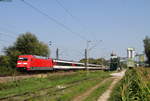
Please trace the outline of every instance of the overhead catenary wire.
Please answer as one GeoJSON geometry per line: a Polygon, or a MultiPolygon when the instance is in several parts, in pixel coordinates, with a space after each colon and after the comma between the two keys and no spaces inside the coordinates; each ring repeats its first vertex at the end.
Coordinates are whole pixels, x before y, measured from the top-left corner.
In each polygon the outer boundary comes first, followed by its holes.
{"type": "MultiPolygon", "coordinates": [[[[71,28],[60,22],[56,19],[55,18],[50,16],[46,13],[44,12],[40,9],[34,6],[30,3],[25,1],[26,0],[21,0],[21,1],[33,9],[37,12],[44,16],[49,20],[54,22],[58,25],[62,27],[68,31],[72,33],[69,33],[77,36],[81,38],[82,40],[87,41],[87,38],[84,37],[80,34],[82,33],[77,33],[72,30],[71,28]]],[[[67,12],[68,12],[69,15],[73,17],[72,18],[76,19],[79,23],[81,21],[77,20],[75,16],[73,16],[67,9],[66,10],[64,6],[60,4],[65,10],[67,12]]],[[[60,2],[58,0],[56,1],[60,2]]],[[[95,45],[94,47],[96,47],[95,45]]],[[[81,25],[81,24],[80,23],[80,25],[81,25]]]]}
{"type": "Polygon", "coordinates": [[[11,43],[7,40],[0,39],[0,44],[1,42],[0,46],[0,50],[1,49],[5,48],[10,45],[8,44],[11,43]]]}
{"type": "MultiPolygon", "coordinates": [[[[74,57],[77,57],[78,60],[79,55],[80,57],[83,57],[84,56],[84,53],[82,53],[82,51],[78,51],[79,50],[71,49],[69,48],[69,52],[68,49],[66,47],[57,44],[54,41],[49,41],[52,42],[52,45],[51,46],[52,46],[51,48],[54,48],[51,50],[56,51],[57,50],[57,47],[59,49],[59,54],[58,55],[59,55],[59,58],[63,58],[64,57],[63,55],[65,55],[65,57],[68,56],[68,57],[73,57],[71,56],[72,54],[70,56],[70,52],[74,52],[77,53],[76,55],[73,55],[74,57]],[[66,53],[68,51],[69,53],[66,53]],[[59,48],[58,47],[59,47],[59,48]],[[67,49],[67,50],[66,50],[67,49]],[[66,55],[67,54],[67,55],[66,55]],[[69,54],[69,55],[68,54],[69,54]]],[[[56,54],[53,54],[53,56],[51,57],[56,58],[56,54]]]]}
{"type": "Polygon", "coordinates": [[[97,47],[97,44],[98,46],[101,41],[102,43],[102,40],[99,40],[97,43],[88,49],[90,51],[96,47],[97,47]]]}
{"type": "MultiPolygon", "coordinates": [[[[77,19],[79,18],[75,16],[62,4],[59,0],[55,0],[60,7],[71,17],[73,18],[71,19],[74,19],[77,23],[78,21],[78,23],[84,30],[86,28],[85,24],[82,24],[80,19],[77,19]]],[[[98,43],[94,45],[89,49],[89,51],[96,47],[98,44],[98,43]]],[[[93,36],[94,35],[90,32],[86,30],[87,32],[93,36]]],[[[87,39],[86,41],[88,41],[87,39]]],[[[95,40],[95,37],[94,38],[95,40]]]]}
{"type": "Polygon", "coordinates": [[[9,34],[0,33],[0,42],[5,43],[3,44],[13,43],[9,40],[11,39],[14,39],[14,37],[10,36],[9,35],[9,34]],[[4,35],[10,38],[10,39],[2,38],[2,35],[4,35]]]}
{"type": "Polygon", "coordinates": [[[5,43],[9,43],[9,41],[4,40],[0,39],[1,42],[5,43]]]}
{"type": "Polygon", "coordinates": [[[6,33],[1,33],[0,31],[0,35],[3,35],[8,37],[12,39],[15,38],[16,38],[16,37],[10,34],[6,33]]]}
{"type": "MultiPolygon", "coordinates": [[[[77,56],[83,57],[84,55],[85,54],[81,52],[74,49],[70,49],[69,53],[67,53],[69,56],[74,57],[79,57],[77,56]],[[73,54],[73,53],[77,53],[75,54],[77,55],[71,55],[73,54]],[[73,52],[72,54],[70,54],[70,51],[73,52]]],[[[67,52],[66,50],[65,52],[67,52]]]]}
{"type": "Polygon", "coordinates": [[[13,39],[17,37],[13,36],[10,36],[12,35],[5,33],[1,33],[0,31],[0,43],[2,43],[4,45],[2,46],[3,48],[5,44],[5,47],[9,45],[9,43],[12,43],[13,39]],[[4,36],[4,37],[3,38],[3,36],[4,36]],[[8,40],[8,38],[9,38],[9,39],[8,40]],[[10,40],[11,40],[11,41],[10,42],[10,40]]]}
{"type": "Polygon", "coordinates": [[[59,0],[56,0],[56,1],[60,7],[61,7],[65,10],[66,14],[67,12],[69,16],[70,15],[74,20],[78,20],[78,18],[73,15],[69,10],[65,8],[59,0]]]}
{"type": "MultiPolygon", "coordinates": [[[[15,32],[9,29],[9,30],[5,28],[2,27],[0,27],[1,30],[4,30],[14,35],[13,36],[18,36],[18,34],[16,34],[15,32]]],[[[12,35],[11,36],[12,36],[12,35]]]]}
{"type": "MultiPolygon", "coordinates": [[[[72,19],[74,19],[77,23],[78,21],[78,23],[85,31],[85,27],[87,29],[85,24],[81,23],[81,20],[77,17],[72,14],[59,0],[55,0],[60,7],[64,9],[64,10],[68,15],[72,17],[72,19]]],[[[92,32],[93,34],[93,32],[86,31],[89,33],[93,36],[92,32]]],[[[95,37],[94,38],[95,40],[95,37]]]]}
{"type": "MultiPolygon", "coordinates": [[[[9,46],[9,43],[13,43],[11,42],[14,41],[13,39],[17,39],[15,38],[19,36],[19,34],[15,34],[17,33],[13,31],[9,29],[9,30],[3,27],[0,27],[0,29],[8,33],[0,32],[0,44],[1,42],[0,49],[1,49],[5,48],[9,46]],[[7,34],[10,33],[12,34],[7,34]],[[12,41],[10,41],[11,39],[12,41]],[[4,37],[3,38],[3,36],[4,36],[4,37]],[[9,39],[8,40],[8,38],[9,38],[9,39]]],[[[4,52],[3,50],[2,52],[4,52]]]]}
{"type": "Polygon", "coordinates": [[[88,40],[86,38],[79,33],[74,32],[74,31],[64,24],[60,22],[54,18],[48,15],[48,14],[37,8],[28,2],[24,0],[21,0],[23,3],[27,5],[33,9],[37,12],[41,14],[47,18],[49,20],[54,22],[58,25],[62,27],[70,32],[74,35],[78,36],[79,37],[83,40],[88,40]]]}
{"type": "MultiPolygon", "coordinates": [[[[5,28],[0,27],[0,29],[4,30],[11,33],[12,34],[4,33],[5,32],[0,32],[0,42],[1,42],[8,45],[8,43],[13,43],[11,42],[15,40],[12,39],[17,39],[15,38],[19,35],[15,33],[14,32],[9,30],[5,28]],[[1,37],[5,36],[4,37],[4,38],[1,37]],[[9,38],[9,39],[8,40],[8,38],[9,38]],[[11,41],[10,42],[10,40],[11,40],[11,41]]],[[[4,46],[3,45],[3,47],[4,47],[4,46]]]]}

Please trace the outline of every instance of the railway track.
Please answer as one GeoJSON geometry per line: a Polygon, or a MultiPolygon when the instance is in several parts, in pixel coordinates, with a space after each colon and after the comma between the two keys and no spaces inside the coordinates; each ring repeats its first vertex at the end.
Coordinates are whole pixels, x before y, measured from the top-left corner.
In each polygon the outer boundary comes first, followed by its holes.
{"type": "Polygon", "coordinates": [[[78,85],[82,83],[83,82],[88,81],[89,82],[93,80],[101,80],[98,78],[94,78],[96,79],[90,78],[85,78],[83,79],[74,81],[66,83],[67,84],[61,85],[57,85],[52,87],[52,86],[44,88],[37,89],[36,91],[30,92],[25,92],[21,94],[19,94],[8,96],[1,98],[0,99],[2,101],[6,101],[10,99],[15,99],[15,100],[19,97],[21,97],[26,98],[22,101],[28,101],[32,99],[40,97],[44,95],[44,96],[49,95],[47,96],[52,96],[58,93],[59,92],[64,91],[62,90],[66,90],[70,88],[78,85]],[[45,92],[41,94],[40,93],[40,92],[45,92]],[[37,91],[38,93],[39,94],[36,93],[37,91]]]}
{"type": "Polygon", "coordinates": [[[24,73],[19,75],[5,76],[0,76],[0,83],[6,83],[7,82],[19,80],[29,78],[35,77],[39,78],[43,78],[48,76],[57,75],[69,75],[77,72],[72,71],[68,72],[64,71],[60,71],[56,72],[54,71],[52,72],[44,72],[46,73],[42,72],[37,72],[33,73],[35,72],[30,73],[32,72],[26,73],[24,73]]]}
{"type": "MultiPolygon", "coordinates": [[[[74,73],[76,73],[74,72],[78,70],[57,70],[55,71],[40,71],[26,72],[21,72],[21,74],[9,76],[0,76],[0,83],[4,83],[8,82],[13,81],[24,79],[34,77],[42,78],[52,75],[68,75],[74,73]]],[[[106,68],[101,68],[99,69],[87,69],[91,71],[104,70],[109,70],[106,68]]]]}

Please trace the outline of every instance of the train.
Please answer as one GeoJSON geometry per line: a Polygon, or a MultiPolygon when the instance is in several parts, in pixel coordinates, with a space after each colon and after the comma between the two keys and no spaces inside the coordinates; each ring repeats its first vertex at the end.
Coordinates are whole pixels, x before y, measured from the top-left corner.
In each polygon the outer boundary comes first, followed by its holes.
{"type": "Polygon", "coordinates": [[[68,70],[73,69],[71,70],[76,69],[76,70],[79,69],[104,69],[104,67],[102,65],[88,64],[86,68],[84,63],[83,63],[72,61],[62,60],[58,59],[54,59],[46,57],[39,56],[33,55],[20,55],[18,58],[16,68],[18,69],[16,70],[27,71],[33,71],[48,70],[68,70]]]}

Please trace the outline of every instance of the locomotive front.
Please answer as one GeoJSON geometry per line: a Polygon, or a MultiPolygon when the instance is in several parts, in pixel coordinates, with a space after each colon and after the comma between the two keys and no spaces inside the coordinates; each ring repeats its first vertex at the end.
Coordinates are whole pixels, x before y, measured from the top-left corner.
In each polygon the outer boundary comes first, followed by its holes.
{"type": "Polygon", "coordinates": [[[18,58],[17,65],[18,66],[16,66],[18,70],[29,70],[30,68],[30,61],[32,57],[32,55],[20,55],[18,58]]]}

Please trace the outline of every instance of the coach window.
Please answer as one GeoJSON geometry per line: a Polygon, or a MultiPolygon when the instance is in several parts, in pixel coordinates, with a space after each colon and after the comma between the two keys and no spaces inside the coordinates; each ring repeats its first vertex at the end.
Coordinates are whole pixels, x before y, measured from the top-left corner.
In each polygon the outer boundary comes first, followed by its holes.
{"type": "Polygon", "coordinates": [[[67,66],[71,66],[71,64],[67,63],[65,63],[57,62],[57,65],[67,66]]]}

